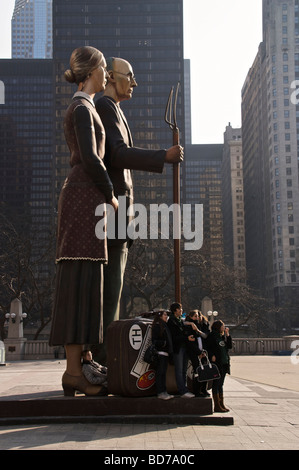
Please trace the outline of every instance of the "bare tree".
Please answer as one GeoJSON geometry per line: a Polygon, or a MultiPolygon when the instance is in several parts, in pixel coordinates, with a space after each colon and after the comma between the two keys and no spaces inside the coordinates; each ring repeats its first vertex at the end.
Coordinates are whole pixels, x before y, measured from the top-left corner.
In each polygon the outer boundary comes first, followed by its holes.
{"type": "Polygon", "coordinates": [[[53,265],[55,240],[51,233],[45,234],[45,231],[33,230],[28,221],[24,220],[24,217],[18,218],[13,223],[3,210],[0,214],[0,241],[1,245],[0,260],[0,310],[1,314],[0,327],[0,332],[2,339],[4,335],[4,329],[5,313],[9,311],[11,301],[16,298],[22,301],[24,309],[28,315],[28,320],[39,320],[40,325],[35,335],[35,340],[40,332],[50,322],[50,317],[54,280],[54,269],[53,265]]]}
{"type": "MultiPolygon", "coordinates": [[[[234,329],[244,325],[251,325],[252,332],[274,331],[276,315],[278,311],[270,300],[253,291],[246,282],[246,278],[241,280],[239,271],[232,267],[225,264],[223,259],[210,258],[207,244],[199,251],[182,251],[181,258],[182,283],[181,290],[183,307],[185,311],[201,307],[201,301],[206,295],[212,299],[214,309],[218,311],[222,318],[234,324],[234,329]]],[[[174,301],[174,257],[172,243],[168,241],[146,240],[137,239],[134,243],[129,253],[125,279],[125,292],[127,304],[126,314],[131,316],[155,309],[166,308],[174,301]]]]}

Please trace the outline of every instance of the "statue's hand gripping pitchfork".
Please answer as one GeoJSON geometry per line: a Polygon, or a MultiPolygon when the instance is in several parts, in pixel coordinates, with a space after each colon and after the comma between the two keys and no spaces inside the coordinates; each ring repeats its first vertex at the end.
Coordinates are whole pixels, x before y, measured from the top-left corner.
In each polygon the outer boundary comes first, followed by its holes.
{"type": "MultiPolygon", "coordinates": [[[[179,129],[177,125],[176,113],[177,107],[177,101],[179,88],[180,84],[178,83],[174,94],[174,87],[171,88],[168,99],[165,112],[165,121],[169,126],[172,131],[173,135],[173,145],[179,145],[179,129]],[[173,101],[173,94],[175,99],[173,101]]],[[[181,291],[180,268],[180,238],[174,238],[174,254],[175,276],[175,301],[181,303],[181,291]]],[[[173,203],[179,207],[180,205],[180,163],[173,163],[173,203]]]]}

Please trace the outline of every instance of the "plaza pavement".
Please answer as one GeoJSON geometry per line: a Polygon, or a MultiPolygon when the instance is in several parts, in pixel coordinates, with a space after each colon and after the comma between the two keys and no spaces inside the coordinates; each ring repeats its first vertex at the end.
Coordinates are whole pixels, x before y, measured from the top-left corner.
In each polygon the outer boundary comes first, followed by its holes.
{"type": "MultiPolygon", "coordinates": [[[[155,451],[161,454],[183,451],[192,455],[196,450],[299,450],[299,363],[292,363],[290,356],[271,356],[231,356],[231,375],[225,379],[225,402],[231,411],[225,414],[233,417],[233,425],[224,426],[218,425],[174,424],[151,424],[147,422],[117,423],[77,422],[67,423],[61,422],[30,424],[26,423],[13,425],[7,424],[0,425],[0,450],[102,450],[102,458],[132,454],[136,451],[155,451]]],[[[65,360],[51,360],[47,361],[24,361],[8,363],[0,368],[0,415],[10,397],[19,397],[24,400],[47,393],[53,395],[60,389],[61,377],[65,367],[65,360]]]]}

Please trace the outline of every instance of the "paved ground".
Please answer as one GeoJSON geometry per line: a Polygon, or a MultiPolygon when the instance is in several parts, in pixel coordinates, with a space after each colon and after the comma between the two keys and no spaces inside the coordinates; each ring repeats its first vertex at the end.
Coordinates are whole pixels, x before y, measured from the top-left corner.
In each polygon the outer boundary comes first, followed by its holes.
{"type": "MultiPolygon", "coordinates": [[[[226,405],[231,409],[230,415],[234,417],[234,425],[230,426],[155,424],[110,424],[96,423],[52,424],[0,426],[0,450],[105,450],[102,458],[121,457],[122,453],[132,451],[132,457],[137,450],[166,452],[173,451],[188,451],[190,456],[196,450],[299,450],[299,364],[292,363],[290,356],[232,356],[232,375],[227,377],[225,384],[226,405]]],[[[27,361],[10,363],[0,368],[0,410],[9,396],[22,397],[43,396],[45,389],[54,397],[60,387],[61,377],[65,365],[64,361],[27,361]]]]}

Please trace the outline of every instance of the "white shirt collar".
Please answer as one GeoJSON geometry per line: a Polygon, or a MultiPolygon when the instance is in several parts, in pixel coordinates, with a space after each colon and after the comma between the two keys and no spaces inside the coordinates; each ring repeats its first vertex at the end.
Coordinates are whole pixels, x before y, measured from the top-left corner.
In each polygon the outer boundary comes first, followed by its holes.
{"type": "Polygon", "coordinates": [[[73,98],[78,97],[82,97],[86,99],[91,103],[94,108],[95,106],[94,102],[90,95],[82,91],[80,91],[76,92],[73,96],[73,98]]]}

